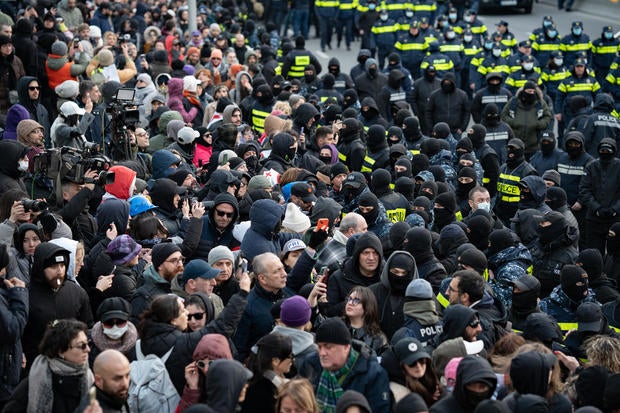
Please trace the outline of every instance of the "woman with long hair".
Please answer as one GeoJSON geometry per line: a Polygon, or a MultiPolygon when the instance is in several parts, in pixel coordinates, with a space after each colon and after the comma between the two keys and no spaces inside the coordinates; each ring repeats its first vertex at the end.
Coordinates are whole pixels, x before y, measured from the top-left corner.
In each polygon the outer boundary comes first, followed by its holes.
{"type": "Polygon", "coordinates": [[[284,376],[290,372],[293,362],[292,341],[290,337],[277,333],[270,333],[259,340],[256,345],[256,353],[251,355],[249,365],[254,374],[253,378],[250,383],[243,406],[242,412],[253,413],[258,405],[265,411],[274,412],[278,391],[281,386],[288,381],[284,376]]]}
{"type": "Polygon", "coordinates": [[[319,413],[318,405],[315,397],[313,388],[310,382],[305,378],[297,378],[288,382],[281,387],[277,399],[275,413],[287,413],[291,412],[302,413],[319,413]]]}
{"type": "Polygon", "coordinates": [[[345,309],[344,320],[351,332],[353,338],[362,341],[374,350],[379,355],[387,348],[388,344],[387,338],[380,328],[377,303],[375,296],[369,288],[361,286],[356,286],[350,292],[345,301],[345,309]]]}
{"type": "Polygon", "coordinates": [[[399,383],[394,381],[390,382],[390,388],[394,397],[395,402],[397,402],[411,392],[419,394],[424,400],[429,407],[437,401],[441,396],[441,391],[438,378],[433,369],[431,361],[431,356],[425,351],[423,346],[417,339],[410,337],[405,337],[398,341],[394,346],[394,352],[400,364],[403,374],[403,382],[399,383]]]}

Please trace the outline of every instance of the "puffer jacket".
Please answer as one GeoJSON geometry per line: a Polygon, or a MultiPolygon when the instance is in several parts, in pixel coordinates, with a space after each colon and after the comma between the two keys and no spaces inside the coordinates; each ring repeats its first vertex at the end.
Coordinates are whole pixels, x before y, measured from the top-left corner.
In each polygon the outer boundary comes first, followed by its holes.
{"type": "Polygon", "coordinates": [[[167,130],[168,124],[173,120],[183,120],[183,116],[175,110],[170,110],[163,113],[159,119],[159,133],[156,135],[150,138],[148,152],[152,153],[165,148],[175,141],[169,138],[168,139],[167,130]]]}
{"type": "Polygon", "coordinates": [[[564,323],[576,323],[577,319],[576,312],[579,305],[585,302],[591,302],[598,303],[595,293],[590,289],[588,289],[588,294],[579,302],[575,302],[568,297],[562,289],[561,285],[557,285],[553,290],[549,296],[541,300],[539,304],[541,311],[546,313],[553,317],[559,324],[561,328],[564,332],[574,328],[568,327],[564,323]]]}
{"type": "Polygon", "coordinates": [[[614,110],[614,101],[612,97],[605,93],[601,93],[596,96],[594,107],[594,113],[587,118],[583,132],[585,139],[585,144],[584,146],[590,155],[596,158],[598,155],[597,148],[603,138],[611,138],[617,142],[620,141],[620,121],[611,114],[614,110]]]}
{"type": "Polygon", "coordinates": [[[531,271],[532,261],[532,257],[530,252],[523,244],[519,243],[518,245],[512,246],[500,251],[488,258],[489,268],[494,272],[494,278],[491,283],[491,287],[496,297],[501,301],[505,308],[511,308],[512,300],[512,282],[531,271]]]}
{"type": "Polygon", "coordinates": [[[185,123],[192,123],[194,119],[198,114],[199,112],[197,108],[193,107],[186,112],[183,102],[183,80],[176,78],[170,78],[168,85],[168,92],[169,96],[168,98],[167,105],[171,110],[179,112],[182,116],[185,123]]]}
{"type": "Polygon", "coordinates": [[[577,247],[578,235],[577,229],[573,227],[567,227],[566,231],[562,237],[546,245],[542,245],[537,241],[530,250],[533,258],[533,273],[541,282],[542,287],[540,296],[544,297],[549,294],[551,289],[560,283],[560,276],[561,270],[564,265],[574,263],[577,258],[579,252],[577,247]]]}
{"type": "MultiPolygon", "coordinates": [[[[617,216],[611,219],[605,219],[596,215],[598,208],[612,208],[616,213],[620,212],[620,159],[614,158],[608,162],[597,159],[586,166],[579,188],[579,201],[588,208],[586,219],[595,223],[603,223],[617,220],[617,216]]],[[[602,138],[601,144],[606,143],[612,145],[615,149],[617,155],[617,150],[616,141],[610,138],[602,138]]]]}

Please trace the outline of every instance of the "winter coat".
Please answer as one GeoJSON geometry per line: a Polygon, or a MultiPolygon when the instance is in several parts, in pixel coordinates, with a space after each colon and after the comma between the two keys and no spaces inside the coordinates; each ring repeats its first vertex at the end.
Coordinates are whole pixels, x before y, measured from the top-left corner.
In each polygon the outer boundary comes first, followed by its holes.
{"type": "Polygon", "coordinates": [[[435,300],[417,300],[406,301],[403,307],[404,319],[404,325],[394,334],[400,337],[413,337],[417,339],[424,345],[443,333],[443,323],[437,310],[437,305],[435,300]]]}
{"type": "Polygon", "coordinates": [[[227,193],[220,193],[215,198],[213,207],[201,218],[202,222],[202,229],[198,246],[192,258],[201,258],[206,260],[211,249],[219,245],[223,245],[232,250],[238,249],[240,243],[233,237],[233,230],[238,217],[238,205],[234,196],[227,193]],[[214,214],[217,206],[224,203],[233,207],[233,216],[229,225],[225,230],[221,232],[215,227],[214,220],[214,214]]]}
{"type": "Polygon", "coordinates": [[[387,84],[388,77],[379,71],[374,77],[368,72],[372,62],[376,63],[375,59],[368,59],[365,64],[365,72],[354,79],[360,102],[367,97],[371,97],[374,99],[382,88],[387,84]]]}
{"type": "Polygon", "coordinates": [[[575,302],[567,296],[565,292],[562,289],[561,285],[557,285],[553,290],[549,296],[541,300],[539,304],[541,311],[546,313],[554,318],[558,323],[562,331],[567,331],[576,328],[577,318],[576,314],[577,308],[581,303],[588,302],[596,303],[600,305],[596,299],[596,294],[590,289],[588,289],[588,294],[579,302],[575,302]]]}
{"type": "Polygon", "coordinates": [[[230,304],[226,306],[220,315],[214,320],[205,325],[202,329],[189,333],[183,332],[171,324],[147,321],[142,331],[141,348],[144,355],[153,354],[161,357],[174,346],[172,353],[165,364],[175,388],[181,394],[185,383],[184,374],[185,366],[192,362],[195,348],[204,335],[212,333],[222,334],[226,337],[231,337],[236,329],[247,303],[248,293],[241,290],[237,295],[232,298],[230,304]]]}
{"type": "Polygon", "coordinates": [[[596,96],[594,108],[594,112],[587,118],[583,132],[585,139],[585,143],[584,147],[592,157],[598,157],[598,146],[603,138],[611,138],[616,141],[617,145],[620,141],[620,121],[611,114],[614,110],[614,101],[612,97],[605,93],[601,93],[596,96]]]}
{"type": "Polygon", "coordinates": [[[532,263],[532,257],[530,252],[522,243],[504,249],[488,257],[489,267],[494,273],[494,277],[491,283],[491,287],[496,297],[501,301],[505,308],[511,308],[512,300],[512,282],[531,271],[532,263]]]}
{"type": "Polygon", "coordinates": [[[548,129],[551,123],[552,114],[549,107],[543,98],[541,91],[537,89],[538,99],[535,103],[528,107],[524,106],[519,98],[523,90],[519,89],[516,94],[504,107],[501,113],[501,119],[509,125],[512,129],[516,138],[521,139],[525,144],[525,154],[531,154],[537,151],[539,147],[539,138],[544,130],[548,129]]]}
{"type": "Polygon", "coordinates": [[[77,77],[85,72],[86,67],[88,63],[88,57],[85,53],[81,53],[78,62],[69,62],[67,57],[49,53],[45,64],[45,68],[48,78],[48,85],[53,90],[62,83],[67,80],[73,80],[77,81],[77,77]]]}
{"type": "Polygon", "coordinates": [[[3,141],[0,144],[0,195],[11,189],[18,189],[26,192],[26,187],[21,177],[23,173],[18,170],[18,160],[28,152],[28,148],[24,145],[16,141],[3,141]]]}
{"type": "MultiPolygon", "coordinates": [[[[558,160],[557,169],[561,178],[561,186],[565,191],[567,195],[567,203],[570,207],[577,201],[579,193],[579,188],[582,176],[584,175],[586,165],[593,161],[593,158],[584,150],[577,157],[572,157],[567,153],[563,152],[558,160]]],[[[570,134],[570,139],[580,141],[585,149],[583,138],[581,134],[570,134]]],[[[568,139],[567,135],[564,140],[568,139]]]]}
{"type": "Polygon", "coordinates": [[[286,287],[275,294],[266,290],[257,282],[250,292],[247,299],[247,305],[244,310],[236,332],[233,338],[233,341],[238,351],[238,360],[245,360],[249,353],[252,346],[262,337],[270,332],[273,328],[274,320],[271,314],[271,308],[276,301],[295,295],[292,291],[286,287]]]}
{"type": "MultiPolygon", "coordinates": [[[[620,159],[615,158],[608,162],[597,159],[586,166],[579,188],[579,201],[588,208],[586,219],[598,224],[613,221],[617,218],[602,218],[596,215],[597,210],[601,208],[612,208],[616,213],[620,212],[620,159]]],[[[615,141],[609,138],[604,138],[600,143],[608,143],[616,147],[615,141]]]]}
{"type": "Polygon", "coordinates": [[[22,342],[21,338],[28,320],[29,308],[29,296],[27,288],[15,287],[10,289],[0,288],[0,322],[3,326],[0,341],[0,403],[4,402],[9,399],[15,388],[18,385],[21,373],[22,351],[22,342]]]}
{"type": "Polygon", "coordinates": [[[131,299],[132,312],[131,315],[131,320],[134,324],[138,324],[140,315],[149,307],[152,300],[157,296],[171,293],[171,287],[170,283],[161,277],[152,264],[145,269],[143,276],[144,284],[137,289],[136,289],[131,299]]]}
{"type": "Polygon", "coordinates": [[[28,362],[32,363],[38,353],[38,346],[43,336],[49,322],[58,319],[72,318],[85,322],[89,327],[94,322],[87,293],[77,284],[71,281],[65,280],[55,292],[44,278],[44,271],[43,262],[64,250],[69,255],[68,251],[61,247],[51,243],[43,243],[36,248],[34,256],[34,262],[31,273],[30,296],[30,313],[23,337],[23,346],[28,362]]]}
{"type": "Polygon", "coordinates": [[[171,110],[179,112],[182,116],[185,123],[192,123],[194,119],[199,113],[198,109],[194,107],[190,108],[187,112],[183,104],[183,80],[176,78],[171,78],[168,84],[168,98],[167,105],[171,110]]]}
{"type": "Polygon", "coordinates": [[[19,57],[23,64],[26,75],[31,77],[33,76],[37,76],[38,66],[38,49],[36,44],[33,39],[33,23],[28,19],[19,19],[15,24],[14,28],[13,41],[13,45],[19,45],[19,47],[15,48],[15,55],[19,57]]]}
{"type": "Polygon", "coordinates": [[[578,255],[577,241],[578,237],[577,229],[572,227],[568,227],[563,235],[549,244],[542,245],[538,242],[530,248],[533,259],[533,275],[537,277],[542,284],[541,296],[544,297],[550,293],[552,288],[556,286],[560,283],[560,274],[561,270],[564,265],[574,263],[578,255]]]}
{"type": "Polygon", "coordinates": [[[424,113],[426,126],[430,128],[438,122],[446,122],[450,127],[452,133],[459,131],[461,132],[466,131],[470,116],[470,108],[469,99],[466,93],[457,87],[454,74],[448,72],[441,81],[451,80],[455,86],[455,90],[448,93],[444,92],[441,88],[433,92],[429,99],[425,114],[424,113]]]}
{"type": "Polygon", "coordinates": [[[41,102],[41,97],[37,100],[31,100],[28,93],[28,85],[33,81],[38,79],[32,76],[26,76],[18,80],[17,88],[19,104],[20,104],[26,108],[30,114],[30,119],[34,120],[43,126],[46,145],[49,139],[51,124],[49,118],[48,110],[46,108],[41,102]]]}
{"type": "Polygon", "coordinates": [[[492,348],[496,341],[500,339],[503,335],[507,333],[506,326],[508,315],[506,309],[500,301],[485,289],[482,299],[471,306],[471,308],[478,312],[481,325],[483,331],[477,337],[484,342],[484,348],[488,351],[492,348]]]}
{"type": "Polygon", "coordinates": [[[379,282],[370,286],[371,291],[373,292],[377,300],[380,325],[382,330],[390,340],[396,330],[398,330],[404,323],[403,307],[405,302],[404,291],[399,292],[395,291],[389,279],[389,274],[390,262],[398,255],[404,255],[411,258],[414,263],[414,268],[412,272],[405,276],[409,281],[419,278],[417,267],[415,267],[415,260],[411,254],[405,251],[395,251],[389,258],[383,268],[381,273],[379,282]]]}
{"type": "MultiPolygon", "coordinates": [[[[375,355],[369,347],[357,341],[353,341],[351,347],[360,353],[357,361],[349,373],[341,384],[342,390],[355,390],[365,395],[372,409],[373,413],[390,413],[390,398],[389,381],[387,373],[380,365],[375,355]]],[[[317,352],[302,360],[299,372],[301,376],[309,379],[315,389],[316,389],[319,383],[321,374],[323,370],[320,363],[318,352],[317,352]]]]}
{"type": "Polygon", "coordinates": [[[250,218],[251,224],[245,235],[241,244],[241,250],[244,257],[250,262],[258,255],[266,252],[270,252],[279,255],[286,242],[293,238],[298,238],[297,234],[277,233],[274,232],[283,217],[283,208],[273,200],[257,200],[252,206],[250,213],[250,218]]]}

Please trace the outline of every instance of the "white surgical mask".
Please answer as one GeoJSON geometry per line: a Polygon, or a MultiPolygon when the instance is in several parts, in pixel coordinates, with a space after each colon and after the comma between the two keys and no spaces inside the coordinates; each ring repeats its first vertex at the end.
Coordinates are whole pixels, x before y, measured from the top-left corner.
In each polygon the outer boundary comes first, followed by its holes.
{"type": "Polygon", "coordinates": [[[123,327],[119,327],[115,325],[111,328],[103,328],[103,333],[109,338],[114,340],[118,340],[119,339],[124,335],[128,328],[128,323],[126,323],[123,327]]]}
{"type": "Polygon", "coordinates": [[[406,11],[405,15],[407,15],[405,16],[409,18],[413,17],[414,13],[411,11],[406,11]]]}
{"type": "Polygon", "coordinates": [[[446,38],[450,40],[454,39],[456,35],[455,36],[455,32],[451,31],[450,31],[446,33],[446,38]]]}
{"type": "Polygon", "coordinates": [[[492,52],[493,56],[497,57],[501,56],[501,49],[493,49],[492,52]]]}
{"type": "Polygon", "coordinates": [[[465,42],[471,42],[473,40],[473,36],[471,35],[464,35],[463,39],[464,39],[465,42]]]}
{"type": "Polygon", "coordinates": [[[457,14],[455,13],[450,13],[448,16],[450,20],[456,20],[457,18],[457,14]]]}
{"type": "Polygon", "coordinates": [[[490,212],[491,204],[488,202],[481,202],[477,204],[477,209],[479,209],[485,211],[490,212]]]}
{"type": "Polygon", "coordinates": [[[29,163],[28,159],[23,161],[19,161],[18,164],[18,170],[22,172],[24,172],[28,171],[29,163]]]}
{"type": "Polygon", "coordinates": [[[555,58],[554,60],[554,64],[557,66],[562,66],[563,64],[563,59],[561,59],[555,58]]]}
{"type": "Polygon", "coordinates": [[[533,63],[524,63],[523,68],[527,71],[531,71],[533,68],[533,63]]]}
{"type": "Polygon", "coordinates": [[[388,19],[388,15],[386,14],[382,14],[381,13],[380,18],[382,21],[386,21],[388,19]]]}

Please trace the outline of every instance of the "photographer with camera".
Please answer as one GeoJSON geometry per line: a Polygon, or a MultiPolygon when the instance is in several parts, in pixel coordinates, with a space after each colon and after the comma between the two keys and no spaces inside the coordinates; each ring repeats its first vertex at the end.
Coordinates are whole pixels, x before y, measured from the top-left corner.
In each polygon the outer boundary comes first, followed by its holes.
{"type": "Polygon", "coordinates": [[[58,117],[54,122],[51,129],[51,136],[53,144],[57,147],[69,146],[83,151],[85,145],[86,139],[84,135],[90,125],[93,121],[95,117],[91,114],[93,107],[93,102],[88,98],[84,109],[80,108],[75,102],[69,101],[62,104],[60,108],[60,113],[58,117]]]}

